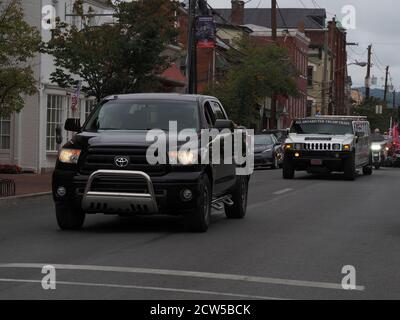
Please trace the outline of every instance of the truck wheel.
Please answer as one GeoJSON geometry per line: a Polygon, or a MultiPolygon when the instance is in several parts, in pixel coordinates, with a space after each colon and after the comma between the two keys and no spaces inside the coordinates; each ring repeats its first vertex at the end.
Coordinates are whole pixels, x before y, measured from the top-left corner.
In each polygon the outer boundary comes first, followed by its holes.
{"type": "Polygon", "coordinates": [[[248,176],[238,176],[237,182],[235,187],[232,193],[232,199],[234,203],[231,206],[225,205],[225,213],[228,219],[242,219],[245,217],[247,209],[248,191],[248,176]]]}
{"type": "Polygon", "coordinates": [[[345,162],[344,169],[344,175],[345,179],[351,181],[355,180],[355,173],[356,175],[355,168],[355,157],[353,153],[345,162]]]}
{"type": "Polygon", "coordinates": [[[83,225],[85,218],[85,214],[80,208],[76,208],[73,206],[66,205],[56,204],[56,216],[59,228],[63,230],[75,230],[80,229],[83,225]]]}
{"type": "Polygon", "coordinates": [[[196,232],[206,232],[210,224],[211,218],[211,209],[212,191],[208,177],[206,175],[201,183],[200,194],[198,198],[197,205],[195,209],[191,212],[187,213],[185,216],[185,223],[186,229],[196,232]]]}
{"type": "Polygon", "coordinates": [[[368,165],[368,166],[363,167],[363,174],[367,176],[368,176],[372,175],[373,171],[372,166],[368,165]]]}
{"type": "Polygon", "coordinates": [[[294,167],[290,161],[291,160],[284,159],[283,164],[283,178],[286,179],[294,179],[295,174],[295,170],[294,167]]]}

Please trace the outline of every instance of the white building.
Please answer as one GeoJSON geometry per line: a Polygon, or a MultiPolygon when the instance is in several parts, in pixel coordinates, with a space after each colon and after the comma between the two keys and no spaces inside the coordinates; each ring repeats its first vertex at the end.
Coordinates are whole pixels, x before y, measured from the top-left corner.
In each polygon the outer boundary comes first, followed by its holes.
{"type": "MultiPolygon", "coordinates": [[[[38,54],[31,62],[38,85],[38,90],[35,95],[26,97],[24,109],[18,114],[14,114],[8,119],[0,119],[0,163],[13,164],[21,166],[23,170],[32,171],[37,173],[53,169],[57,156],[55,134],[55,129],[58,124],[63,125],[66,118],[72,116],[71,103],[72,92],[61,88],[50,81],[50,74],[55,70],[52,57],[44,54],[38,54]]],[[[49,5],[54,7],[57,16],[63,21],[70,23],[80,24],[80,18],[69,16],[73,11],[74,0],[23,0],[22,4],[27,22],[41,30],[42,38],[46,41],[50,39],[52,33],[46,28],[42,28],[42,21],[46,15],[41,13],[44,7],[49,5]]],[[[91,7],[95,14],[110,14],[110,9],[106,4],[106,0],[84,0],[84,7],[85,13],[91,7]]],[[[83,121],[93,105],[93,99],[81,96],[78,111],[74,116],[80,117],[83,121]]],[[[111,21],[111,16],[96,16],[93,23],[98,24],[111,21]]],[[[67,133],[63,132],[64,143],[67,139],[67,133]]]]}

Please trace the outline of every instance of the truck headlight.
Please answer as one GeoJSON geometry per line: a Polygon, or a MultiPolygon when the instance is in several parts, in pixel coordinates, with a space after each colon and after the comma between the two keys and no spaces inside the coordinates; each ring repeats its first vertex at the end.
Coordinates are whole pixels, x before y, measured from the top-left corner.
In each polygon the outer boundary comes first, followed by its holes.
{"type": "Polygon", "coordinates": [[[197,155],[195,152],[191,151],[171,151],[167,154],[169,154],[170,163],[172,164],[191,165],[196,164],[197,160],[197,155]]]}
{"type": "Polygon", "coordinates": [[[381,151],[382,148],[381,145],[372,145],[371,148],[372,151],[381,151]]]}
{"type": "Polygon", "coordinates": [[[333,150],[336,151],[340,151],[341,149],[341,145],[339,144],[333,144],[333,150]]]}
{"type": "Polygon", "coordinates": [[[286,144],[285,145],[285,150],[292,150],[293,148],[293,144],[289,143],[288,143],[286,144]]]}
{"type": "Polygon", "coordinates": [[[81,153],[81,150],[75,149],[62,149],[59,156],[59,161],[63,163],[72,164],[77,164],[81,153]]]}

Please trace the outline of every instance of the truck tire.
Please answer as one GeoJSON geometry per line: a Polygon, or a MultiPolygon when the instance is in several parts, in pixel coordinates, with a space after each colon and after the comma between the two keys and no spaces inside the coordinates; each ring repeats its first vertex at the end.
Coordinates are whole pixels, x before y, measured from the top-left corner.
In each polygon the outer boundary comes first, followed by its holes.
{"type": "Polygon", "coordinates": [[[83,225],[85,220],[85,214],[80,208],[76,208],[73,206],[62,204],[56,204],[56,216],[58,224],[61,230],[76,230],[80,229],[83,225]]]}
{"type": "Polygon", "coordinates": [[[285,158],[283,162],[283,178],[286,179],[294,179],[295,175],[295,170],[293,165],[289,160],[285,158]]]}
{"type": "Polygon", "coordinates": [[[370,165],[366,166],[363,168],[363,174],[367,176],[368,176],[372,175],[373,171],[372,166],[368,166],[370,165]]]}
{"type": "Polygon", "coordinates": [[[356,171],[355,164],[355,157],[353,153],[349,158],[345,160],[344,169],[344,176],[346,180],[353,181],[355,180],[356,171]]]}
{"type": "Polygon", "coordinates": [[[247,209],[248,191],[248,184],[249,180],[247,176],[238,176],[236,184],[234,190],[232,191],[232,195],[233,205],[229,206],[225,204],[225,213],[228,219],[242,219],[245,217],[247,209]]]}
{"type": "Polygon", "coordinates": [[[200,187],[200,195],[199,195],[196,208],[191,212],[187,213],[185,216],[185,226],[187,230],[195,232],[206,232],[210,224],[211,218],[211,211],[212,191],[209,179],[206,175],[202,181],[200,187]]]}

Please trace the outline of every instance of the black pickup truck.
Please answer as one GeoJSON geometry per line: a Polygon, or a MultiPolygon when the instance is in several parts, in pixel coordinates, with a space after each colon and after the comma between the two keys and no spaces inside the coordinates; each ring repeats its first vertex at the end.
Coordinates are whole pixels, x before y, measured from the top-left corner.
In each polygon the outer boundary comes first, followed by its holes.
{"type": "MultiPolygon", "coordinates": [[[[68,119],[65,124],[65,130],[76,133],[70,141],[61,148],[53,177],[52,187],[56,210],[56,215],[59,227],[64,230],[78,229],[82,227],[86,214],[102,213],[124,216],[157,214],[184,215],[185,224],[191,231],[205,232],[209,227],[212,208],[225,210],[226,216],[232,219],[242,219],[246,213],[248,190],[250,175],[237,175],[237,162],[213,164],[203,164],[192,160],[200,155],[187,152],[167,152],[166,163],[149,164],[147,153],[151,143],[147,141],[146,136],[151,129],[168,130],[170,121],[177,121],[177,132],[183,129],[193,131],[199,140],[203,129],[229,129],[233,132],[235,125],[228,118],[223,106],[215,97],[197,95],[161,94],[129,94],[113,96],[104,99],[92,112],[82,127],[78,119],[68,119]]],[[[211,142],[207,144],[208,152],[213,151],[211,142]]],[[[218,138],[222,140],[222,133],[218,138]]]]}

